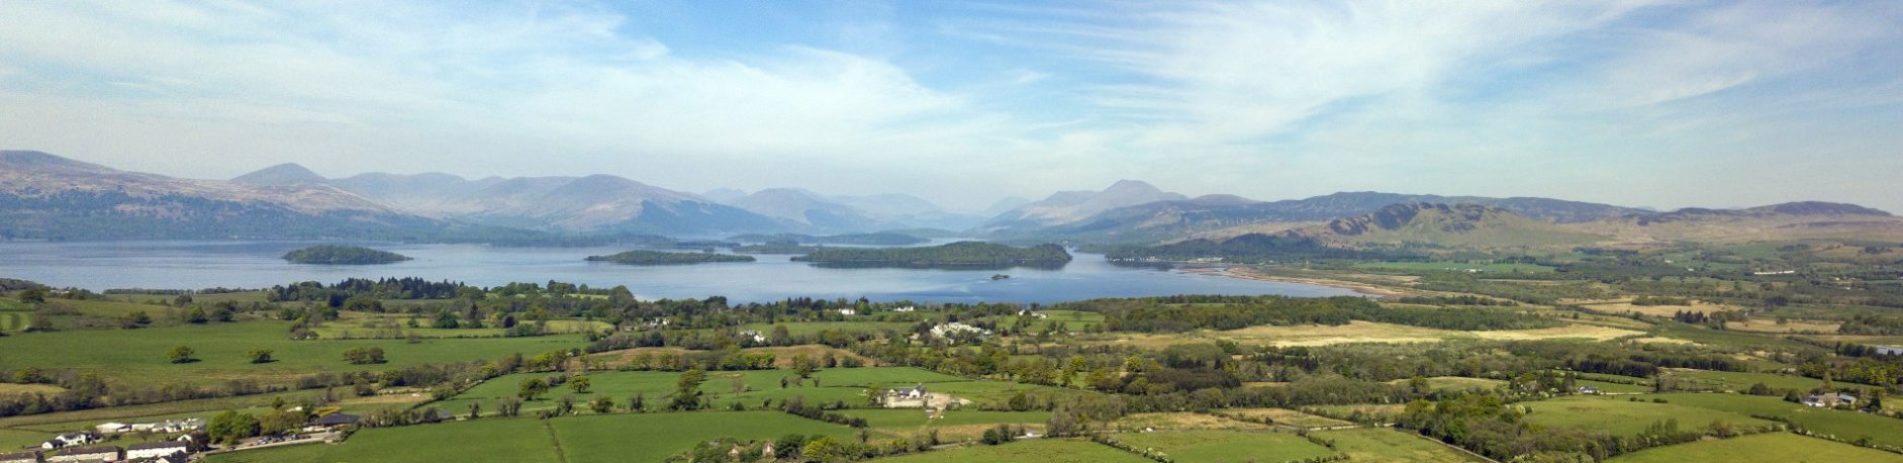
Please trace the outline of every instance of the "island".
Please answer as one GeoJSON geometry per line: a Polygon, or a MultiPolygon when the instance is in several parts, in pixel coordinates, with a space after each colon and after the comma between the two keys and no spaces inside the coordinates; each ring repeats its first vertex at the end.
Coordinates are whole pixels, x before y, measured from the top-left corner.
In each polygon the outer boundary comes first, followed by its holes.
{"type": "Polygon", "coordinates": [[[591,262],[606,262],[627,265],[678,265],[708,263],[741,262],[755,262],[755,258],[750,256],[721,254],[706,252],[691,253],[685,252],[670,252],[635,250],[604,256],[590,256],[585,259],[591,262]]]}
{"type": "Polygon", "coordinates": [[[794,261],[809,262],[824,266],[847,267],[961,268],[1062,267],[1073,258],[1063,247],[1055,244],[1046,244],[1022,248],[986,242],[964,241],[937,246],[892,248],[825,248],[803,256],[793,257],[794,261]]]}
{"type": "Polygon", "coordinates": [[[281,257],[288,262],[299,264],[328,265],[371,265],[388,264],[412,260],[410,257],[391,252],[355,246],[327,245],[318,245],[292,251],[281,257]]]}
{"type": "Polygon", "coordinates": [[[737,246],[733,248],[734,252],[740,254],[801,255],[817,252],[825,248],[821,246],[804,245],[794,241],[772,241],[761,244],[737,246]]]}

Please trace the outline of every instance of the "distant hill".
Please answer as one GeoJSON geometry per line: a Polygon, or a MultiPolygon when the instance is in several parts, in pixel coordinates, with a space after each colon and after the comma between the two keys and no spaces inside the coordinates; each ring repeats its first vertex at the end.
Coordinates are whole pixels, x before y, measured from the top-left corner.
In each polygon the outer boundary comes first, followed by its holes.
{"type": "Polygon", "coordinates": [[[1455,204],[1416,203],[1389,205],[1369,214],[1332,220],[1326,224],[1297,229],[1293,234],[1312,238],[1324,243],[1357,247],[1376,245],[1398,246],[1409,244],[1451,248],[1492,249],[1513,248],[1556,247],[1563,248],[1594,243],[1604,240],[1607,236],[1590,234],[1566,225],[1527,217],[1505,209],[1471,204],[1455,204]]]}
{"type": "Polygon", "coordinates": [[[474,180],[438,173],[411,175],[371,173],[340,179],[313,182],[309,176],[298,174],[295,165],[280,165],[239,177],[248,182],[283,186],[319,183],[347,190],[408,213],[441,219],[451,219],[487,225],[567,233],[647,233],[693,235],[754,231],[773,231],[787,229],[785,223],[688,194],[644,184],[618,176],[489,178],[474,180]]]}
{"type": "Polygon", "coordinates": [[[1337,219],[1375,213],[1385,207],[1397,204],[1472,204],[1497,208],[1523,216],[1556,223],[1579,223],[1644,213],[1642,209],[1544,198],[1521,198],[1455,197],[1368,192],[1345,192],[1303,199],[1264,202],[1228,195],[1213,195],[1183,200],[1155,202],[1107,210],[1079,221],[1026,233],[1039,238],[1107,242],[1150,242],[1193,237],[1226,237],[1252,233],[1274,233],[1337,219]]]}
{"type": "Polygon", "coordinates": [[[151,174],[122,171],[35,151],[0,151],[0,238],[95,240],[128,239],[217,239],[240,238],[299,239],[351,238],[356,239],[427,239],[476,230],[396,210],[342,189],[322,184],[259,185],[233,182],[181,179],[151,174]]]}
{"type": "Polygon", "coordinates": [[[807,190],[790,188],[768,188],[725,203],[756,214],[781,220],[802,228],[817,231],[863,231],[881,228],[881,223],[861,210],[829,199],[807,190]]]}
{"type": "Polygon", "coordinates": [[[1887,212],[1858,205],[1810,201],[1786,203],[1741,209],[1720,209],[1688,208],[1665,212],[1643,213],[1581,224],[1577,228],[1593,233],[1613,236],[1611,244],[1640,245],[1688,241],[1707,242],[1789,241],[1796,240],[1862,240],[1892,242],[1903,242],[1903,220],[1887,212]]]}
{"type": "Polygon", "coordinates": [[[314,184],[325,183],[327,179],[298,164],[292,163],[287,163],[268,167],[233,179],[231,182],[256,185],[281,185],[314,184]]]}
{"type": "Polygon", "coordinates": [[[980,226],[977,231],[995,236],[1006,237],[1017,237],[1035,235],[1044,229],[1084,221],[1095,215],[1112,209],[1168,201],[1177,201],[1188,199],[1184,195],[1163,191],[1147,183],[1134,180],[1122,180],[1101,191],[1066,191],[1055,193],[1043,200],[1028,203],[998,215],[980,226]]]}

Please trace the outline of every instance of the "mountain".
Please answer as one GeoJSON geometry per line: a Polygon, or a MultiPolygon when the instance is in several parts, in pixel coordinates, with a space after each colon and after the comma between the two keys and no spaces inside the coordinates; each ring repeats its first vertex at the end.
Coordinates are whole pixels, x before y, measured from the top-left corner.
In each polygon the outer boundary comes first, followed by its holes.
{"type": "Polygon", "coordinates": [[[702,196],[718,203],[727,204],[745,197],[747,193],[741,190],[730,188],[717,188],[703,193],[702,196]]]}
{"type": "Polygon", "coordinates": [[[1065,191],[1056,193],[1042,200],[1026,204],[996,216],[979,227],[978,231],[998,236],[1017,236],[1035,233],[1040,229],[1083,221],[1094,215],[1112,209],[1164,201],[1177,201],[1187,199],[1184,195],[1163,191],[1147,183],[1133,180],[1121,180],[1101,191],[1065,191]]]}
{"type": "Polygon", "coordinates": [[[1588,232],[1611,235],[1616,244],[1641,245],[1689,241],[1710,242],[1788,241],[1797,240],[1858,240],[1903,242],[1903,219],[1884,211],[1851,204],[1806,201],[1739,209],[1686,208],[1667,212],[1641,213],[1581,224],[1579,228],[1588,232]]]}
{"type": "Polygon", "coordinates": [[[258,183],[283,186],[319,183],[361,195],[397,210],[427,217],[487,225],[574,234],[611,233],[652,233],[676,235],[711,235],[724,233],[783,230],[786,226],[772,219],[729,206],[718,204],[694,195],[656,187],[617,176],[487,178],[475,180],[439,173],[408,175],[369,173],[340,179],[312,182],[307,176],[283,175],[293,171],[283,165],[239,177],[258,183]]]}
{"type": "Polygon", "coordinates": [[[298,164],[292,163],[284,163],[249,173],[232,179],[231,182],[255,185],[281,185],[314,184],[325,183],[327,179],[298,164]]]}
{"type": "Polygon", "coordinates": [[[1566,247],[1596,243],[1609,237],[1585,232],[1564,224],[1528,217],[1506,209],[1472,204],[1413,203],[1388,205],[1368,214],[1331,220],[1325,224],[1296,229],[1290,233],[1315,239],[1323,243],[1359,247],[1374,245],[1398,246],[1409,244],[1468,249],[1524,248],[1550,246],[1566,247]]]}
{"type": "MultiPolygon", "coordinates": [[[[404,239],[433,237],[458,226],[398,211],[356,194],[325,184],[260,185],[228,181],[180,179],[152,174],[123,171],[34,151],[0,151],[0,238],[97,240],[102,239],[211,239],[236,238],[307,239],[340,238],[363,239],[404,239]]],[[[272,169],[274,174],[296,174],[295,169],[272,169]]]]}
{"type": "Polygon", "coordinates": [[[1213,195],[1184,200],[1155,202],[1107,210],[1086,219],[1037,231],[1032,234],[1048,239],[1120,242],[1162,241],[1186,237],[1224,237],[1255,233],[1273,233],[1341,218],[1373,213],[1393,204],[1473,204],[1502,209],[1523,216],[1556,223],[1578,223],[1643,213],[1641,209],[1582,202],[1527,197],[1497,198],[1462,196],[1415,195],[1373,192],[1343,192],[1303,199],[1261,202],[1230,195],[1213,195]]]}
{"type": "Polygon", "coordinates": [[[880,194],[859,196],[832,196],[832,200],[859,210],[868,216],[882,223],[884,228],[900,227],[911,228],[931,228],[951,230],[964,230],[975,226],[986,219],[978,216],[950,212],[925,199],[905,194],[880,194]]]}
{"type": "Polygon", "coordinates": [[[820,231],[869,231],[881,226],[877,221],[858,209],[829,199],[807,190],[791,188],[768,188],[725,203],[753,213],[780,220],[799,228],[820,231]]]}
{"type": "Polygon", "coordinates": [[[988,217],[994,217],[999,215],[1029,204],[1034,201],[1027,198],[1016,196],[1009,196],[995,201],[979,213],[988,217]]]}

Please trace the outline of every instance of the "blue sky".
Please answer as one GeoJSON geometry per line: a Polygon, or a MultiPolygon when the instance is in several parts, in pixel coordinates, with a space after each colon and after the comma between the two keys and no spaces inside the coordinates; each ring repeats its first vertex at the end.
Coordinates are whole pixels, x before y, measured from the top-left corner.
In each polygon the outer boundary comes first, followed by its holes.
{"type": "Polygon", "coordinates": [[[1039,197],[1059,189],[1095,189],[1127,177],[1189,194],[1232,193],[1264,200],[1356,191],[1555,197],[1650,207],[1736,207],[1803,199],[1847,201],[1903,212],[1903,26],[1903,2],[1724,2],[1635,0],[1598,2],[667,2],[173,2],[6,1],[0,12],[0,146],[41,150],[129,169],[200,178],[224,178],[279,162],[299,162],[325,174],[442,171],[466,176],[615,174],[682,191],[793,185],[836,195],[903,191],[957,207],[976,208],[1005,195],[1039,197]]]}

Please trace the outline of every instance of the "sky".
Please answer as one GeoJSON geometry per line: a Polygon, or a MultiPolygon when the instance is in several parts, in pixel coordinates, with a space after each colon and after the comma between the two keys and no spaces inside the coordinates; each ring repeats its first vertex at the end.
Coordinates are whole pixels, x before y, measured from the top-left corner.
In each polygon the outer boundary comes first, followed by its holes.
{"type": "Polygon", "coordinates": [[[367,172],[446,172],[466,177],[613,174],[680,191],[791,186],[832,194],[910,193],[955,208],[978,209],[1004,196],[1042,197],[1056,190],[1099,189],[1126,177],[1190,195],[1224,193],[1271,201],[1348,191],[1552,197],[1646,207],[1741,207],[1796,200],[1853,202],[1903,213],[1903,32],[1903,2],[1509,1],[1038,2],[660,1],[309,2],[0,0],[0,148],[39,150],[114,167],[192,178],[227,178],[274,164],[294,161],[332,178],[367,172]]]}

